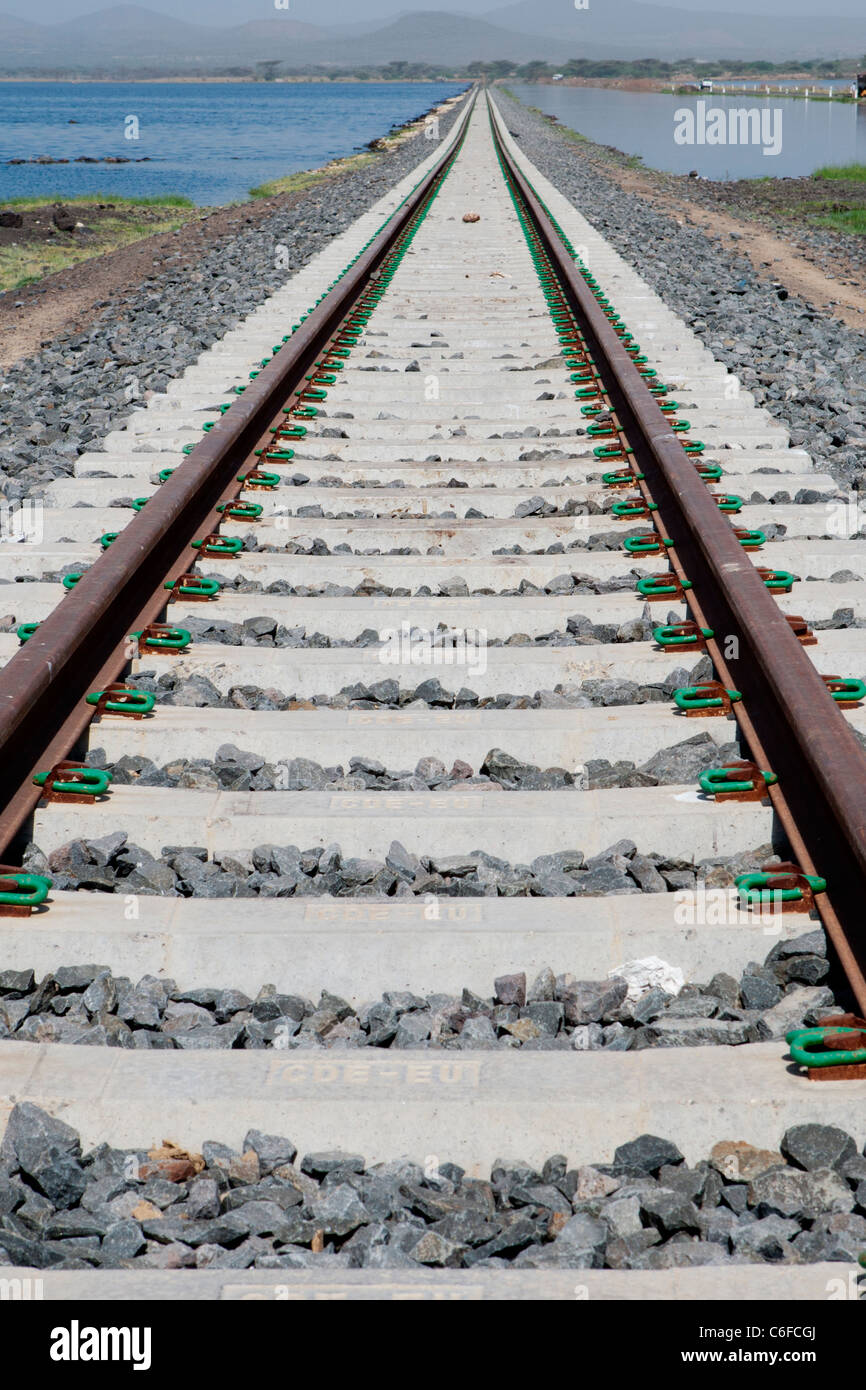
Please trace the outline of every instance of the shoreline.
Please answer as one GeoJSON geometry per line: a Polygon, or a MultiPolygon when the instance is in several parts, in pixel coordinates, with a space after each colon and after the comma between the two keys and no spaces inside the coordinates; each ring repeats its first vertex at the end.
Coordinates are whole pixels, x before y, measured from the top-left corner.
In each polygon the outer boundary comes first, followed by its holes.
{"type": "Polygon", "coordinates": [[[252,76],[164,76],[136,77],[71,75],[67,77],[51,77],[6,75],[0,77],[0,84],[87,85],[244,85],[268,86],[315,84],[332,86],[357,85],[376,85],[383,86],[406,85],[428,86],[454,82],[473,82],[471,78],[460,76],[448,76],[433,78],[396,77],[392,78],[362,78],[350,76],[329,76],[321,74],[278,77],[270,81],[252,76]]]}
{"type": "Polygon", "coordinates": [[[685,73],[673,77],[621,78],[565,77],[556,81],[549,77],[541,77],[530,82],[523,79],[507,78],[504,82],[532,86],[542,86],[552,88],[590,88],[645,94],[714,99],[751,96],[760,99],[813,101],[866,107],[866,97],[857,99],[849,90],[855,83],[845,78],[817,78],[807,74],[775,75],[771,82],[757,78],[722,76],[705,79],[685,73]],[[780,88],[778,82],[800,83],[809,90],[780,88]],[[822,81],[843,84],[836,93],[818,85],[822,81]],[[709,89],[700,89],[701,80],[712,80],[713,86],[709,89]],[[751,86],[731,86],[738,82],[755,84],[751,86]]]}
{"type": "MultiPolygon", "coordinates": [[[[565,124],[558,116],[526,103],[516,94],[510,84],[506,81],[496,84],[497,89],[548,125],[551,129],[560,133],[564,139],[580,146],[593,157],[616,166],[644,171],[648,176],[681,183],[690,190],[697,188],[713,188],[723,191],[754,188],[760,185],[775,187],[807,185],[816,195],[826,194],[829,186],[838,192],[843,180],[840,172],[830,177],[821,177],[822,165],[808,173],[732,178],[714,178],[696,173],[684,174],[661,168],[647,162],[641,154],[627,152],[616,146],[602,143],[565,124]]],[[[841,171],[846,168],[859,170],[865,167],[855,160],[838,167],[841,171]]],[[[711,100],[720,93],[687,93],[711,100]]],[[[860,174],[851,180],[859,189],[865,182],[860,174]]],[[[866,187],[862,196],[866,207],[866,187]]]]}
{"type": "Polygon", "coordinates": [[[299,170],[248,190],[248,198],[230,206],[243,206],[250,201],[279,196],[288,192],[300,192],[330,177],[359,170],[377,158],[388,153],[421,133],[427,121],[432,117],[446,117],[453,107],[463,101],[469,88],[464,91],[435,104],[409,122],[399,126],[392,126],[384,135],[376,137],[360,150],[312,168],[299,170]]]}
{"type": "MultiPolygon", "coordinates": [[[[277,214],[292,222],[296,205],[316,206],[333,196],[341,210],[346,197],[352,197],[363,172],[364,185],[381,185],[406,161],[405,148],[414,138],[421,138],[426,119],[436,112],[447,126],[468,93],[464,91],[440,101],[419,117],[378,137],[378,148],[350,155],[318,169],[308,169],[287,177],[296,181],[292,187],[224,204],[195,207],[181,227],[172,231],[151,233],[52,270],[0,293],[0,373],[63,332],[80,331],[93,321],[98,309],[111,298],[133,296],[148,279],[162,274],[178,260],[197,274],[197,263],[217,245],[228,246],[243,239],[249,227],[267,227],[277,214]],[[331,194],[330,189],[346,189],[342,195],[331,194]],[[358,169],[358,161],[363,159],[364,171],[358,169]]],[[[283,230],[274,240],[286,237],[283,230]]],[[[39,205],[51,204],[51,197],[39,205]]]]}
{"type": "Polygon", "coordinates": [[[518,99],[504,82],[498,89],[560,141],[595,172],[602,174],[622,191],[636,195],[643,203],[675,219],[679,227],[691,225],[708,236],[737,244],[741,253],[751,259],[756,274],[766,276],[770,266],[774,277],[784,287],[861,332],[866,328],[866,180],[817,177],[815,173],[796,178],[723,180],[697,179],[655,168],[611,145],[601,145],[518,99]],[[856,209],[852,216],[863,220],[864,231],[846,229],[844,207],[856,209]]]}
{"type": "Polygon", "coordinates": [[[615,77],[566,76],[555,81],[551,77],[541,76],[531,82],[510,76],[506,81],[524,81],[525,85],[601,87],[639,91],[658,91],[670,93],[670,87],[690,83],[697,84],[703,81],[711,81],[715,86],[736,83],[756,83],[763,87],[770,84],[771,90],[780,83],[801,83],[805,85],[818,85],[826,83],[853,85],[855,80],[846,76],[825,76],[819,77],[801,70],[793,70],[787,73],[774,73],[770,79],[766,76],[746,76],[731,73],[715,75],[710,79],[690,69],[685,69],[667,77],[654,76],[640,77],[627,76],[615,77]]]}
{"type": "MultiPolygon", "coordinates": [[[[438,101],[410,120],[391,127],[359,149],[314,168],[298,170],[271,182],[275,184],[295,177],[339,170],[365,157],[366,152],[382,152],[419,132],[426,121],[433,116],[446,115],[453,105],[464,98],[472,84],[468,82],[463,91],[438,101]]],[[[0,162],[0,169],[12,166],[31,165],[42,167],[73,167],[82,163],[79,157],[23,159],[16,157],[0,162]]],[[[108,157],[104,159],[83,161],[90,168],[95,164],[126,165],[155,161],[149,156],[142,159],[108,157]]],[[[58,201],[75,201],[76,195],[45,194],[40,198],[26,199],[28,205],[49,204],[58,201]]],[[[247,197],[223,204],[195,204],[198,208],[235,206],[259,195],[253,188],[247,190],[247,197]]],[[[10,207],[16,202],[21,203],[22,199],[17,196],[10,200],[0,199],[0,210],[10,207]]],[[[154,195],[154,199],[178,197],[172,190],[162,195],[154,195]]]]}

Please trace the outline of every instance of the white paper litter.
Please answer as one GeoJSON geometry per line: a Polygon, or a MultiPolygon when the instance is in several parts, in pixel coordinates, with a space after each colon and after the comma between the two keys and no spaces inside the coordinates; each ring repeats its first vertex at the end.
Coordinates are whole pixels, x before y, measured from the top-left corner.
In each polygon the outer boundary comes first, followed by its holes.
{"type": "Polygon", "coordinates": [[[627,1000],[632,1003],[653,988],[658,987],[673,995],[678,995],[685,982],[684,973],[678,968],[673,966],[656,956],[632,960],[609,972],[608,979],[616,976],[626,979],[628,984],[627,1000]]]}

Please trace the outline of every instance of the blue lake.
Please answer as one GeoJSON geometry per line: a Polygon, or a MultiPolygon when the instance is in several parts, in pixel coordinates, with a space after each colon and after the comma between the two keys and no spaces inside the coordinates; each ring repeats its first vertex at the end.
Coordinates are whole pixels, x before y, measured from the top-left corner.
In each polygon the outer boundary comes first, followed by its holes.
{"type": "Polygon", "coordinates": [[[96,194],[131,196],[180,193],[201,205],[215,205],[246,198],[251,187],[349,154],[464,88],[464,83],[174,83],[14,83],[0,83],[0,201],[16,196],[96,194]],[[120,156],[154,161],[124,165],[7,165],[11,158],[34,158],[42,155],[61,158],[120,156]]]}
{"type": "Polygon", "coordinates": [[[648,166],[683,175],[694,169],[704,178],[725,179],[808,175],[824,164],[866,163],[866,105],[769,96],[761,92],[740,91],[734,96],[711,93],[683,95],[602,88],[554,86],[543,84],[508,84],[520,100],[558,118],[561,123],[593,140],[641,157],[648,166]],[[755,143],[732,143],[730,136],[740,136],[745,128],[730,114],[733,110],[755,112],[748,125],[749,136],[758,135],[755,143]],[[725,134],[725,143],[707,143],[711,125],[713,135],[725,134]],[[676,133],[694,136],[694,143],[677,143],[676,133]],[[694,129],[682,114],[683,110],[691,113],[694,129]],[[711,113],[724,111],[723,121],[711,113]]]}

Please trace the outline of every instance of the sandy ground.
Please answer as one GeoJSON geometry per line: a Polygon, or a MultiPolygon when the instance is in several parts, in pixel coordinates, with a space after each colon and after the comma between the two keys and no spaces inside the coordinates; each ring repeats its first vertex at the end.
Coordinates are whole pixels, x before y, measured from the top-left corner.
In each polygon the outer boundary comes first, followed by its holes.
{"type": "Polygon", "coordinates": [[[651,178],[641,171],[605,165],[605,172],[624,189],[637,194],[682,223],[695,225],[708,233],[734,239],[738,249],[749,257],[757,273],[779,283],[814,306],[843,320],[848,326],[866,331],[866,288],[856,266],[843,258],[835,262],[832,270],[826,271],[813,264],[806,253],[792,246],[790,241],[761,224],[719,210],[702,207],[689,200],[658,189],[651,178]],[[854,279],[856,284],[842,283],[854,279]]]}
{"type": "Polygon", "coordinates": [[[161,269],[195,268],[199,259],[212,245],[230,237],[239,228],[256,224],[281,206],[290,207],[306,194],[298,192],[216,211],[174,232],[157,235],[51,275],[32,285],[0,295],[0,366],[8,366],[21,358],[31,356],[65,330],[81,331],[94,321],[111,295],[129,292],[150,276],[158,278],[161,269]]]}

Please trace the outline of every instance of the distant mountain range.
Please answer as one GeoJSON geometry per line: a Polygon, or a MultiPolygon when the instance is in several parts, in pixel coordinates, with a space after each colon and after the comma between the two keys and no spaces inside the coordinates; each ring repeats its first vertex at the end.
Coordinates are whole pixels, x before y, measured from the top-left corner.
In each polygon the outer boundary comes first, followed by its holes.
{"type": "Polygon", "coordinates": [[[771,58],[835,56],[842,57],[861,56],[866,50],[866,22],[819,13],[808,18],[768,16],[757,13],[726,13],[719,11],[704,14],[667,5],[638,3],[634,0],[590,0],[587,10],[575,10],[569,0],[521,0],[487,12],[486,20],[508,29],[521,30],[560,41],[564,56],[577,56],[570,51],[581,38],[605,50],[606,57],[728,57],[771,58]]]}
{"type": "Polygon", "coordinates": [[[142,68],[194,73],[276,59],[290,68],[380,66],[393,61],[426,62],[444,67],[485,59],[565,61],[570,58],[717,57],[776,59],[856,56],[866,51],[866,22],[823,16],[779,19],[761,15],[699,14],[663,5],[640,4],[633,0],[590,0],[588,9],[576,9],[566,0],[518,0],[491,10],[481,18],[434,10],[403,15],[393,20],[327,27],[295,21],[288,12],[237,26],[207,26],[183,22],[136,5],[119,6],[60,23],[39,24],[0,14],[0,71],[52,69],[105,71],[142,68]]]}

